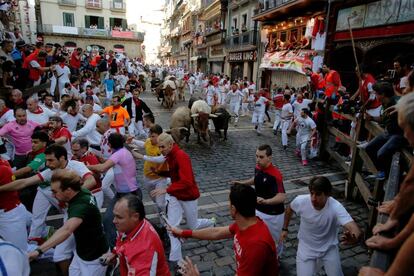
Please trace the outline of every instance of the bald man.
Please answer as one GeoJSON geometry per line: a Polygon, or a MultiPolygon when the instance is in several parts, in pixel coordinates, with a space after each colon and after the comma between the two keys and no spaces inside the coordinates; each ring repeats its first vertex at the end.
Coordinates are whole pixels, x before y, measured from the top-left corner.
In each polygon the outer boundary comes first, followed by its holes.
{"type": "Polygon", "coordinates": [[[49,120],[50,117],[55,116],[57,114],[49,109],[40,107],[39,104],[38,100],[33,98],[29,98],[26,102],[27,106],[27,119],[31,121],[35,122],[41,125],[46,124],[49,120]]]}
{"type": "Polygon", "coordinates": [[[100,143],[100,139],[101,137],[94,132],[97,123],[101,118],[99,115],[94,113],[93,110],[93,106],[89,104],[86,104],[82,106],[82,110],[81,111],[83,116],[87,119],[85,125],[80,129],[76,131],[72,132],[73,139],[74,138],[86,138],[91,145],[97,145],[100,143]]]}

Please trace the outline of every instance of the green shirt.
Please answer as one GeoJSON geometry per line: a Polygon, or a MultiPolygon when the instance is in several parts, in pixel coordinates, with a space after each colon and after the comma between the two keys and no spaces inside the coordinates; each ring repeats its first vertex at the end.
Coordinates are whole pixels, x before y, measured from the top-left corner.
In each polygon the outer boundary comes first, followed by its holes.
{"type": "MultiPolygon", "coordinates": [[[[27,166],[31,168],[33,173],[34,174],[35,174],[45,169],[45,161],[46,163],[45,154],[43,153],[39,153],[41,154],[38,154],[31,160],[27,166]]],[[[50,183],[49,183],[45,181],[39,184],[40,187],[43,188],[50,186],[50,183]]]]}
{"type": "Polygon", "coordinates": [[[78,194],[69,201],[68,214],[68,219],[75,217],[82,219],[82,222],[78,228],[74,231],[74,235],[76,244],[76,252],[81,259],[85,261],[90,261],[95,260],[107,252],[109,248],[107,241],[104,234],[101,215],[95,199],[89,191],[82,188],[78,194]]]}

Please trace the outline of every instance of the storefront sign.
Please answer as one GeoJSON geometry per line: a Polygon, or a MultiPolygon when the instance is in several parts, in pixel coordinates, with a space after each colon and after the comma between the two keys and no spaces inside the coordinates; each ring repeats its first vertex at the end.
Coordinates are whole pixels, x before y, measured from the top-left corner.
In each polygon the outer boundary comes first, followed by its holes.
{"type": "Polygon", "coordinates": [[[265,53],[261,63],[260,68],[273,70],[292,71],[305,75],[305,67],[312,67],[312,62],[311,58],[315,55],[315,52],[311,50],[301,50],[297,52],[295,51],[289,51],[287,54],[286,51],[281,51],[270,53],[265,53]]]}
{"type": "Polygon", "coordinates": [[[237,52],[229,53],[228,57],[228,61],[231,62],[250,61],[256,61],[257,59],[257,51],[255,50],[251,51],[241,52],[237,52]]]}
{"type": "Polygon", "coordinates": [[[348,22],[348,18],[350,18],[350,24],[353,29],[386,25],[402,22],[413,21],[414,19],[414,0],[382,0],[367,4],[339,10],[337,20],[336,31],[343,31],[349,29],[348,22]]]}

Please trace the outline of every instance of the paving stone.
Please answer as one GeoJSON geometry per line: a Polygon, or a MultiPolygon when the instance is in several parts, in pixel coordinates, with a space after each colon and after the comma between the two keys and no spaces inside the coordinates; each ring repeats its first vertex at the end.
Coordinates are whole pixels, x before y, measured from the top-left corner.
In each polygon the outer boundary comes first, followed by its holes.
{"type": "Polygon", "coordinates": [[[229,265],[235,262],[233,258],[234,257],[228,256],[220,258],[219,258],[215,260],[215,263],[219,266],[224,266],[229,265]]]}

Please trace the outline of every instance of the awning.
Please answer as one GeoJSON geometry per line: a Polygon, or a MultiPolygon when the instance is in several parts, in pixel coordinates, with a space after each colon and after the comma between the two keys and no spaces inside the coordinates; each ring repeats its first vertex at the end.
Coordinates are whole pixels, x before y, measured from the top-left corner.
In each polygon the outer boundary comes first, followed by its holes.
{"type": "Polygon", "coordinates": [[[316,55],[316,52],[311,50],[300,50],[298,51],[292,50],[290,51],[281,51],[270,53],[265,53],[260,66],[261,69],[275,70],[286,71],[293,71],[303,75],[305,75],[305,67],[312,67],[312,62],[311,58],[316,55]]]}
{"type": "Polygon", "coordinates": [[[192,56],[190,59],[190,61],[196,61],[202,57],[200,56],[192,56]]]}
{"type": "Polygon", "coordinates": [[[224,57],[215,57],[211,58],[209,58],[208,57],[207,62],[224,62],[224,57]]]}

